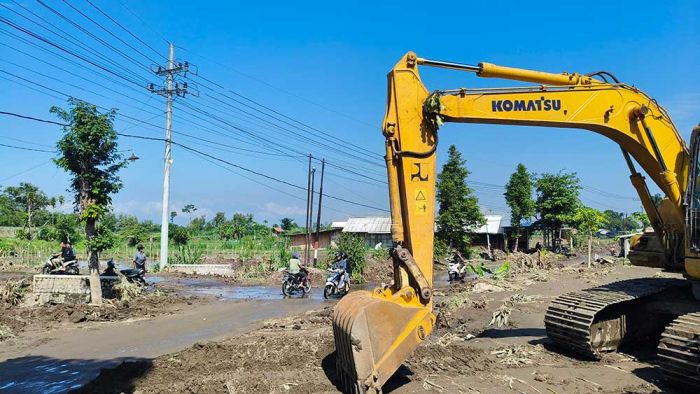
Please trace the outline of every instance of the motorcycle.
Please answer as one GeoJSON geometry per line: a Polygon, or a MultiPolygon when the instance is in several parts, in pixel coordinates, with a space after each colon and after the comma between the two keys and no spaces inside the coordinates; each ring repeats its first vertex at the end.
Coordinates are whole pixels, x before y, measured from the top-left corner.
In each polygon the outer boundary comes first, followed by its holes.
{"type": "Polygon", "coordinates": [[[49,275],[79,275],[78,260],[64,261],[59,254],[53,254],[47,261],[44,265],[42,269],[42,274],[49,275]]]}
{"type": "Polygon", "coordinates": [[[327,299],[332,296],[337,295],[343,296],[349,292],[349,283],[343,279],[344,274],[342,272],[332,269],[326,269],[329,274],[324,289],[323,295],[325,299],[327,299]]]}
{"type": "Polygon", "coordinates": [[[460,261],[454,261],[449,263],[448,268],[449,282],[458,281],[462,281],[466,275],[467,265],[460,261]]]}
{"type": "MultiPolygon", "coordinates": [[[[136,283],[145,287],[147,284],[144,277],[146,272],[143,268],[130,268],[126,269],[119,270],[119,274],[120,273],[125,276],[127,280],[131,283],[136,283]]],[[[107,267],[102,275],[105,276],[118,276],[115,264],[111,258],[107,263],[107,267]]]]}
{"type": "Polygon", "coordinates": [[[287,271],[285,271],[284,277],[282,285],[282,292],[284,296],[290,296],[297,293],[301,292],[302,297],[311,290],[311,277],[310,273],[306,268],[302,267],[299,274],[293,274],[287,271]],[[305,273],[304,280],[302,280],[302,273],[305,273]]]}

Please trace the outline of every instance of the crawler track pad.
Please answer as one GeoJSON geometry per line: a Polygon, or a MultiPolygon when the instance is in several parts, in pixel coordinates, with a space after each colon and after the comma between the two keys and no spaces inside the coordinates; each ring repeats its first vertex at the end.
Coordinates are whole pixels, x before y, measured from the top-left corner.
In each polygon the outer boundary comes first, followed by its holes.
{"type": "Polygon", "coordinates": [[[389,290],[377,289],[373,292],[361,291],[350,293],[336,305],[333,318],[333,326],[337,355],[337,369],[344,392],[356,393],[369,392],[381,392],[381,387],[410,355],[413,350],[430,334],[435,320],[430,307],[419,303],[411,288],[394,293],[389,290]]]}

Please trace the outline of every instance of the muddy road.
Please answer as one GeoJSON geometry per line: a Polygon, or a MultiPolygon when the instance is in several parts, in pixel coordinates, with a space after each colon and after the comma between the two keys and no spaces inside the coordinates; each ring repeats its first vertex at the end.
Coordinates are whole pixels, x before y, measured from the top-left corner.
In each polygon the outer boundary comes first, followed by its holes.
{"type": "MultiPolygon", "coordinates": [[[[430,392],[445,393],[617,393],[638,393],[681,392],[665,385],[655,364],[655,346],[654,342],[638,344],[608,355],[599,361],[584,360],[553,347],[544,330],[543,317],[549,302],[559,294],[626,278],[655,276],[657,270],[619,265],[588,268],[577,266],[518,273],[504,281],[482,280],[436,289],[436,302],[443,310],[445,319],[424,344],[420,346],[385,386],[385,392],[406,393],[430,392]],[[493,312],[509,300],[513,304],[508,325],[501,327],[490,324],[493,312]]],[[[105,371],[85,388],[81,392],[201,393],[334,393],[338,391],[335,367],[335,353],[331,325],[331,306],[323,306],[317,310],[267,322],[261,327],[228,339],[198,344],[182,351],[148,360],[126,363],[115,369],[105,371]]]]}
{"type": "Polygon", "coordinates": [[[263,320],[297,314],[326,305],[332,305],[333,301],[324,301],[318,289],[305,298],[283,299],[280,289],[269,287],[245,287],[230,285],[214,279],[174,278],[154,278],[160,288],[186,292],[199,297],[197,302],[178,308],[177,312],[169,315],[132,319],[114,322],[93,322],[60,328],[46,332],[34,330],[24,333],[13,340],[3,342],[0,348],[0,392],[45,393],[61,393],[81,387],[96,377],[102,368],[113,368],[125,361],[144,361],[187,348],[199,342],[221,340],[260,328],[263,320]]]}

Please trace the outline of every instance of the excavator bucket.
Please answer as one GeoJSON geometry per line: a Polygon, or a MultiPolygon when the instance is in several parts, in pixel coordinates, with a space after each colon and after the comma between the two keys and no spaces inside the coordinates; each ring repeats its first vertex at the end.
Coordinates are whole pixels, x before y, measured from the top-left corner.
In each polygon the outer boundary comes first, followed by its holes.
{"type": "Polygon", "coordinates": [[[408,286],[398,290],[376,288],[374,292],[359,291],[348,294],[334,307],[333,326],[337,355],[337,370],[343,392],[348,393],[380,393],[383,385],[409,356],[414,349],[430,334],[435,320],[430,308],[420,302],[413,288],[408,286]]]}

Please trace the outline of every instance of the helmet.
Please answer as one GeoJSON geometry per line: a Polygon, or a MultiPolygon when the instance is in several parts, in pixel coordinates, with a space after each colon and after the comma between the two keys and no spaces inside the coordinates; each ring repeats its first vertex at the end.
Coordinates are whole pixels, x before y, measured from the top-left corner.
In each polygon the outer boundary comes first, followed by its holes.
{"type": "Polygon", "coordinates": [[[300,257],[300,253],[298,252],[293,252],[292,254],[292,258],[297,259],[301,258],[300,257]]]}
{"type": "Polygon", "coordinates": [[[110,259],[107,263],[108,268],[112,268],[113,270],[115,267],[115,263],[114,265],[113,259],[110,259]]]}
{"type": "Polygon", "coordinates": [[[142,244],[138,244],[140,245],[137,245],[137,250],[140,251],[144,250],[144,246],[142,244]]]}

